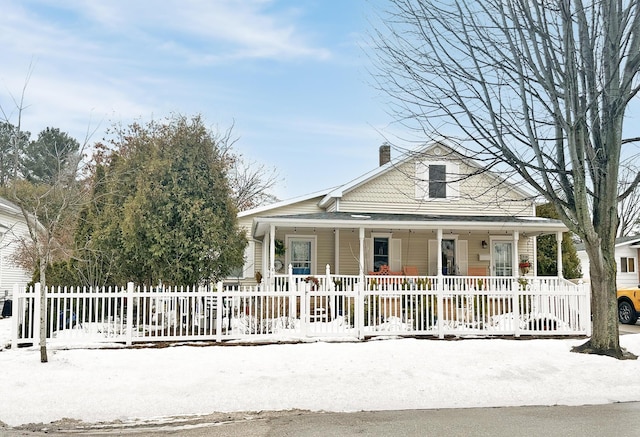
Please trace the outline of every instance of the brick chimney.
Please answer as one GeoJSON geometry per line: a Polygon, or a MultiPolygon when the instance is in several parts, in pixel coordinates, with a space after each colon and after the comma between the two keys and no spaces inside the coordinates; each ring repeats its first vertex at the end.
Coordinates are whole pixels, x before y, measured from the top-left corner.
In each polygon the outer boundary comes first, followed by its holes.
{"type": "Polygon", "coordinates": [[[382,166],[389,162],[391,158],[391,153],[390,146],[389,144],[385,142],[380,146],[379,151],[379,165],[382,166]]]}

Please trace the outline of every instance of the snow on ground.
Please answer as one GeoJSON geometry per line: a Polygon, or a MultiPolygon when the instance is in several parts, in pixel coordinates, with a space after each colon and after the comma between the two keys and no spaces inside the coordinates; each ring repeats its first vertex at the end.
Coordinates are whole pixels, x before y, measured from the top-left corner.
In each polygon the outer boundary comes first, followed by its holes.
{"type": "MultiPolygon", "coordinates": [[[[581,339],[545,339],[541,340],[471,339],[456,341],[393,339],[357,342],[285,344],[246,346],[177,346],[166,348],[49,350],[49,363],[40,364],[38,348],[2,349],[9,339],[10,318],[0,321],[0,420],[12,426],[71,418],[89,422],[121,420],[125,421],[217,412],[302,409],[324,411],[388,410],[531,405],[574,405],[640,401],[640,361],[620,361],[605,357],[571,353],[570,348],[586,341],[581,339]]],[[[621,336],[622,346],[640,356],[640,338],[639,334],[621,336]]]]}

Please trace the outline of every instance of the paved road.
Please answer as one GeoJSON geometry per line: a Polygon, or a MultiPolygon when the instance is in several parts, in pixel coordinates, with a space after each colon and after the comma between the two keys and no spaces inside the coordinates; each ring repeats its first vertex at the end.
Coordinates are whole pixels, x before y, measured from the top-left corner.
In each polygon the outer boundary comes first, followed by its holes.
{"type": "Polygon", "coordinates": [[[640,414],[640,402],[589,406],[516,407],[500,408],[454,409],[343,413],[275,412],[220,414],[208,416],[177,418],[172,423],[148,424],[127,428],[117,423],[94,426],[82,426],[73,423],[44,431],[35,429],[13,430],[0,429],[0,435],[7,436],[135,436],[140,437],[163,436],[207,437],[236,436],[256,437],[285,436],[307,437],[326,436],[488,436],[497,437],[560,436],[564,437],[581,436],[638,436],[636,419],[640,414]]]}
{"type": "Polygon", "coordinates": [[[619,331],[621,335],[628,334],[635,334],[640,333],[640,320],[633,325],[629,325],[619,324],[619,331]]]}

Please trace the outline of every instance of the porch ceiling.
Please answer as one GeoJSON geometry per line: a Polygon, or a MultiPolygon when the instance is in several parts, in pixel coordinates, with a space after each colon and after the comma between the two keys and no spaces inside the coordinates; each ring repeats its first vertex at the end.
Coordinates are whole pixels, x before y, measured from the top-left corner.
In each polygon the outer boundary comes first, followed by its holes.
{"type": "Polygon", "coordinates": [[[260,238],[268,233],[272,225],[279,228],[317,228],[350,229],[364,228],[368,230],[387,230],[391,229],[400,230],[429,230],[442,229],[447,232],[474,231],[500,233],[517,231],[532,235],[548,234],[569,231],[562,221],[538,217],[492,216],[465,216],[443,215],[370,213],[340,212],[325,212],[321,213],[258,217],[253,220],[253,238],[260,238]]]}

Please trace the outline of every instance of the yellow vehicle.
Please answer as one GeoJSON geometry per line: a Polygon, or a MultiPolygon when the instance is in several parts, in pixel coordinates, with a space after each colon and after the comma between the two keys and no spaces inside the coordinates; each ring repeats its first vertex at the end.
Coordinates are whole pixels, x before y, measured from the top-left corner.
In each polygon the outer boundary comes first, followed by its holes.
{"type": "Polygon", "coordinates": [[[640,313],[640,286],[636,287],[621,288],[617,290],[618,308],[618,315],[620,323],[627,324],[635,324],[640,313]]]}

